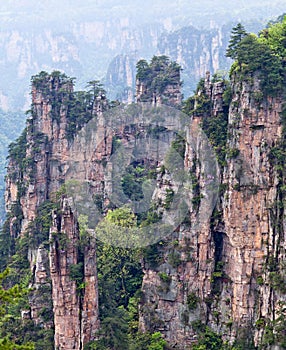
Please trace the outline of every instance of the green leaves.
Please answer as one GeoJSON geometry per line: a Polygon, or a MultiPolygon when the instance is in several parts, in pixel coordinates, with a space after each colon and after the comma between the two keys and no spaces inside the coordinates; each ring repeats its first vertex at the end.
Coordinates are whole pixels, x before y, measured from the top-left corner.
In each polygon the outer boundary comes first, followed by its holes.
{"type": "MultiPolygon", "coordinates": [[[[129,300],[141,286],[143,273],[140,262],[140,255],[138,249],[131,249],[109,244],[107,239],[103,242],[98,240],[97,249],[97,254],[100,295],[101,305],[104,307],[103,314],[107,316],[110,310],[114,310],[114,308],[122,305],[127,307],[129,300]]],[[[121,235],[121,227],[123,234],[127,229],[129,233],[136,228],[136,217],[129,208],[122,208],[116,209],[107,213],[106,217],[98,227],[95,235],[108,238],[110,236],[112,241],[116,235],[121,235]]]]}
{"type": "Polygon", "coordinates": [[[66,102],[68,123],[66,127],[66,136],[68,140],[72,140],[78,130],[79,131],[82,127],[82,126],[92,119],[93,115],[93,102],[95,98],[101,89],[100,85],[97,81],[93,81],[88,84],[89,92],[82,91],[78,91],[70,94],[69,98],[66,102]]]}
{"type": "Polygon", "coordinates": [[[175,62],[171,62],[167,56],[164,55],[160,56],[153,56],[149,65],[146,60],[139,60],[136,66],[137,72],[136,78],[146,86],[146,89],[143,93],[140,98],[141,102],[145,102],[150,100],[154,93],[163,93],[163,92],[167,85],[176,84],[180,83],[180,73],[181,67],[175,62]]]}
{"type": "Polygon", "coordinates": [[[254,34],[250,34],[245,31],[244,27],[240,24],[233,28],[232,34],[226,54],[226,56],[235,59],[236,61],[232,67],[231,72],[237,72],[242,79],[247,75],[251,76],[257,72],[260,80],[261,89],[266,96],[274,96],[280,93],[284,90],[285,70],[286,46],[286,17],[284,17],[283,21],[273,24],[268,28],[262,31],[258,37],[254,34]]]}
{"type": "Polygon", "coordinates": [[[240,44],[242,40],[247,34],[244,27],[241,23],[238,23],[237,26],[233,27],[231,34],[231,37],[228,48],[227,49],[226,56],[231,58],[233,59],[237,59],[238,51],[240,44]]]}
{"type": "Polygon", "coordinates": [[[150,350],[164,350],[166,345],[167,345],[167,342],[162,338],[162,334],[160,332],[156,332],[151,335],[151,343],[148,347],[147,349],[150,350]]]}
{"type": "Polygon", "coordinates": [[[204,332],[199,335],[199,339],[198,344],[191,349],[196,350],[222,350],[223,348],[223,342],[221,336],[213,331],[208,327],[205,327],[205,328],[204,332]]]}
{"type": "Polygon", "coordinates": [[[260,33],[259,40],[264,43],[267,44],[274,53],[279,56],[286,58],[286,16],[284,16],[284,18],[279,22],[273,24],[269,27],[265,29],[260,33]]]}
{"type": "Polygon", "coordinates": [[[9,340],[8,337],[4,337],[6,338],[0,339],[0,346],[1,350],[34,350],[35,348],[33,344],[32,343],[28,343],[24,345],[18,345],[14,343],[15,342],[9,340]]]}
{"type": "Polygon", "coordinates": [[[3,280],[9,275],[10,271],[11,270],[7,269],[0,273],[0,317],[3,317],[5,313],[7,305],[12,303],[16,303],[19,298],[20,298],[22,294],[18,285],[16,285],[9,289],[4,289],[3,284],[3,280]]]}
{"type": "MultiPolygon", "coordinates": [[[[12,287],[7,289],[3,287],[4,281],[9,275],[11,270],[7,269],[0,274],[0,324],[6,322],[8,315],[6,315],[7,310],[9,306],[16,304],[23,296],[28,290],[21,288],[17,284],[12,287]]],[[[31,342],[24,345],[17,345],[6,336],[0,340],[0,346],[1,350],[33,350],[34,346],[31,342]]]]}

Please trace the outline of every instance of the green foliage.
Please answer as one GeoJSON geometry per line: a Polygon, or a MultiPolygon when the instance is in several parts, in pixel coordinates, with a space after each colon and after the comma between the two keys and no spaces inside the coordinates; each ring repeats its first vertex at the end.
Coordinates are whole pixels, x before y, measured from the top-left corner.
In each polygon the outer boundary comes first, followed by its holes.
{"type": "Polygon", "coordinates": [[[23,237],[17,237],[15,253],[10,259],[10,272],[3,282],[6,291],[7,287],[19,289],[19,297],[14,296],[12,304],[9,302],[5,311],[6,314],[0,325],[0,339],[7,337],[13,342],[21,344],[29,342],[33,342],[36,350],[44,349],[53,350],[53,329],[46,330],[39,326],[35,325],[32,320],[22,320],[20,316],[21,310],[29,310],[29,298],[32,296],[41,302],[44,307],[39,314],[43,321],[52,322],[52,317],[51,289],[49,284],[43,285],[37,290],[29,290],[28,288],[31,282],[32,275],[27,257],[30,244],[30,237],[28,234],[23,237]]]}
{"type": "Polygon", "coordinates": [[[120,137],[119,139],[119,137],[115,135],[115,136],[112,137],[112,147],[111,154],[113,154],[121,147],[122,141],[120,137]]]}
{"type": "Polygon", "coordinates": [[[180,84],[180,66],[175,62],[170,61],[167,56],[153,56],[149,65],[146,60],[139,60],[136,66],[137,72],[136,78],[146,86],[146,90],[144,94],[140,97],[141,102],[148,102],[152,98],[154,93],[158,93],[162,94],[167,85],[180,84]]]}
{"type": "Polygon", "coordinates": [[[0,232],[0,270],[3,270],[7,265],[9,259],[12,254],[13,254],[15,246],[15,241],[10,232],[10,225],[8,220],[7,219],[4,223],[0,232]]]}
{"type": "Polygon", "coordinates": [[[163,338],[161,332],[156,332],[152,334],[148,333],[140,333],[140,332],[133,334],[127,338],[125,337],[126,327],[125,329],[126,324],[124,320],[126,321],[126,313],[121,318],[117,320],[117,315],[115,316],[115,320],[111,320],[111,324],[106,327],[105,323],[103,327],[105,331],[100,332],[99,336],[103,337],[98,340],[85,345],[84,350],[108,350],[112,349],[125,350],[163,350],[167,349],[167,342],[163,338]],[[121,325],[119,322],[121,319],[121,325]],[[120,339],[120,342],[117,340],[120,339]]]}
{"type": "Polygon", "coordinates": [[[152,126],[148,127],[147,131],[148,135],[150,135],[154,138],[159,139],[160,135],[164,134],[163,133],[168,131],[168,129],[166,127],[162,126],[152,126]]]}
{"type": "MultiPolygon", "coordinates": [[[[230,83],[224,79],[221,79],[224,85],[223,102],[223,111],[215,115],[212,115],[212,110],[211,101],[205,90],[204,79],[201,79],[197,86],[195,95],[191,97],[184,103],[183,110],[186,113],[191,116],[196,115],[202,116],[201,126],[214,150],[220,165],[223,166],[226,164],[226,144],[227,140],[228,118],[229,105],[232,93],[231,90],[230,83]]],[[[199,204],[200,200],[198,190],[195,196],[195,205],[199,204]]],[[[192,174],[196,174],[195,173],[192,169],[192,174]]],[[[195,178],[193,183],[195,184],[195,178]]]]}
{"type": "Polygon", "coordinates": [[[2,319],[5,314],[8,305],[11,304],[16,303],[19,299],[22,296],[23,292],[17,284],[12,287],[9,289],[5,289],[3,286],[3,281],[6,279],[10,272],[8,268],[1,273],[0,274],[0,316],[2,319]]]}
{"type": "Polygon", "coordinates": [[[135,215],[130,208],[126,207],[122,207],[117,209],[108,211],[107,215],[106,216],[106,221],[114,224],[118,226],[123,227],[131,228],[135,226],[136,226],[136,217],[135,215]]]}
{"type": "Polygon", "coordinates": [[[129,249],[106,245],[98,242],[98,265],[99,287],[99,296],[103,310],[103,315],[105,315],[106,311],[111,310],[116,306],[122,305],[127,307],[129,298],[132,297],[141,286],[143,274],[139,259],[138,252],[129,249]]]}
{"type": "Polygon", "coordinates": [[[76,282],[77,287],[81,286],[81,285],[83,282],[84,274],[84,270],[83,263],[81,262],[77,264],[71,264],[69,267],[69,276],[72,280],[76,282]]]}
{"type": "MultiPolygon", "coordinates": [[[[68,122],[66,126],[66,138],[70,141],[74,138],[75,134],[88,122],[94,117],[94,104],[97,97],[107,95],[101,84],[98,80],[89,81],[87,87],[88,91],[73,91],[74,78],[68,78],[65,74],[58,71],[54,71],[50,74],[42,71],[39,74],[32,77],[32,85],[48,99],[51,105],[51,109],[50,114],[52,119],[60,123],[60,117],[62,112],[66,113],[68,122]]],[[[32,114],[34,113],[32,108],[32,114]]]]}
{"type": "Polygon", "coordinates": [[[189,310],[195,310],[197,307],[199,300],[199,298],[196,293],[192,292],[187,296],[187,303],[189,310]]]}
{"type": "MultiPolygon", "coordinates": [[[[140,262],[140,254],[139,250],[120,247],[98,241],[97,248],[98,275],[99,281],[99,297],[103,308],[102,311],[102,317],[104,317],[112,314],[114,308],[121,306],[127,307],[129,300],[141,286],[143,274],[140,262]]],[[[109,230],[110,224],[116,225],[116,230],[118,231],[120,227],[125,228],[131,228],[136,226],[136,217],[129,208],[119,208],[107,213],[104,223],[98,229],[105,233],[109,230]]]]}
{"type": "MultiPolygon", "coordinates": [[[[137,328],[138,308],[137,304],[131,306],[131,300],[134,300],[134,296],[140,290],[143,276],[140,260],[140,256],[138,251],[109,245],[98,241],[97,246],[98,277],[99,283],[99,298],[101,325],[100,338],[96,345],[95,349],[128,349],[128,345],[131,341],[128,336],[129,332],[133,333],[132,340],[133,341],[134,332],[137,333],[137,328]]],[[[122,217],[119,219],[112,215],[112,219],[124,224],[122,217]]],[[[130,222],[128,218],[126,224],[129,226],[130,222]]]]}
{"type": "Polygon", "coordinates": [[[196,107],[194,111],[195,114],[198,115],[209,115],[211,112],[211,102],[209,98],[209,97],[204,94],[202,94],[196,96],[196,107]]]}
{"type": "MultiPolygon", "coordinates": [[[[269,255],[266,260],[265,265],[266,270],[268,277],[268,279],[264,282],[268,282],[271,287],[275,291],[277,291],[281,293],[286,293],[286,286],[285,281],[286,283],[285,267],[283,263],[278,260],[278,258],[272,255],[269,255]]],[[[274,229],[281,229],[280,225],[281,225],[280,221],[281,219],[279,216],[277,222],[278,227],[274,229]]],[[[283,203],[282,205],[282,210],[283,208],[283,203]]]]}
{"type": "Polygon", "coordinates": [[[181,258],[181,257],[180,253],[176,251],[173,251],[168,254],[168,261],[172,267],[176,268],[182,263],[181,258]]]}
{"type": "Polygon", "coordinates": [[[222,339],[220,335],[212,331],[209,327],[205,327],[205,328],[204,332],[200,333],[199,336],[198,344],[193,346],[191,350],[222,350],[223,348],[223,343],[222,339]]]}
{"type": "Polygon", "coordinates": [[[94,101],[94,98],[102,95],[106,95],[106,92],[103,87],[103,83],[102,85],[99,80],[91,80],[93,81],[89,81],[86,87],[88,90],[87,92],[92,95],[94,101]]]}
{"type": "Polygon", "coordinates": [[[132,334],[129,339],[129,346],[128,350],[146,350],[149,345],[150,345],[150,341],[151,335],[148,333],[143,333],[137,332],[136,334],[132,334]]]}
{"type": "Polygon", "coordinates": [[[180,156],[183,160],[184,159],[186,146],[186,139],[180,135],[178,134],[177,134],[175,139],[176,140],[172,141],[171,146],[180,156]]]}
{"type": "Polygon", "coordinates": [[[9,340],[8,337],[4,337],[6,338],[0,339],[0,346],[1,350],[34,350],[35,348],[35,347],[32,343],[28,343],[24,345],[18,345],[14,343],[15,342],[9,340]]]}
{"type": "Polygon", "coordinates": [[[240,44],[238,55],[237,59],[240,64],[243,64],[242,72],[245,74],[256,72],[258,72],[261,81],[260,83],[262,91],[267,95],[275,95],[282,90],[283,86],[283,71],[282,62],[281,58],[277,56],[265,42],[260,40],[254,34],[250,34],[244,38],[240,44]]]}
{"type": "Polygon", "coordinates": [[[162,260],[162,255],[160,254],[159,245],[157,242],[156,244],[150,245],[143,249],[143,255],[145,262],[146,263],[147,263],[149,268],[154,269],[156,269],[161,262],[162,260]]]}
{"type": "Polygon", "coordinates": [[[171,276],[170,276],[164,272],[159,272],[158,275],[161,281],[168,284],[171,282],[171,276]]]}
{"type": "Polygon", "coordinates": [[[123,308],[118,308],[113,311],[112,315],[105,317],[101,322],[101,328],[99,334],[99,340],[94,342],[87,347],[87,349],[106,350],[111,349],[124,350],[128,349],[128,341],[127,330],[128,332],[127,313],[123,308]]]}
{"type": "Polygon", "coordinates": [[[270,284],[274,290],[280,291],[285,294],[286,290],[286,277],[282,275],[283,274],[279,271],[274,271],[269,273],[269,278],[270,284]]]}
{"type": "Polygon", "coordinates": [[[236,148],[230,148],[227,150],[227,154],[228,158],[237,158],[239,154],[240,150],[236,148]]]}
{"type": "MultiPolygon", "coordinates": [[[[18,349],[34,349],[38,350],[44,348],[48,350],[53,350],[53,329],[46,330],[39,326],[35,325],[32,320],[22,320],[20,316],[21,310],[29,310],[29,299],[32,295],[44,305],[43,309],[39,314],[43,321],[52,323],[52,305],[50,301],[51,293],[50,288],[45,289],[48,285],[43,286],[37,290],[31,291],[27,289],[30,284],[32,276],[28,259],[28,253],[30,249],[35,249],[42,243],[48,244],[49,230],[51,223],[51,212],[55,205],[47,201],[41,204],[38,208],[35,220],[29,226],[26,233],[22,236],[17,237],[20,230],[20,226],[22,218],[22,210],[19,199],[12,207],[7,220],[3,228],[7,232],[6,234],[11,236],[10,231],[12,227],[12,233],[15,238],[10,242],[5,242],[11,245],[9,249],[9,255],[5,262],[10,268],[10,273],[5,279],[5,288],[9,287],[12,290],[19,288],[20,292],[19,297],[14,296],[12,301],[7,305],[6,310],[5,321],[1,320],[0,333],[0,339],[9,339],[9,344],[21,344],[28,343],[27,347],[24,346],[18,349]],[[13,226],[8,224],[13,217],[13,226]],[[35,345],[29,345],[31,342],[35,345]]],[[[19,348],[15,345],[11,345],[14,350],[19,348]]]]}
{"type": "MultiPolygon", "coordinates": [[[[20,131],[24,129],[25,115],[21,112],[5,112],[0,109],[0,121],[1,125],[0,136],[0,218],[2,221],[5,217],[4,191],[4,182],[6,174],[7,159],[8,153],[8,145],[13,141],[20,135],[20,131]]],[[[20,156],[18,156],[18,151],[24,153],[25,149],[14,149],[14,156],[19,159],[15,162],[21,161],[20,156]]],[[[16,177],[19,170],[16,167],[14,173],[13,171],[13,176],[16,177]]]]}
{"type": "Polygon", "coordinates": [[[261,318],[257,320],[255,324],[256,328],[260,329],[264,327],[265,325],[265,319],[261,318]]]}
{"type": "Polygon", "coordinates": [[[160,332],[156,332],[151,335],[151,342],[147,349],[148,350],[164,350],[164,349],[167,344],[167,342],[162,338],[162,334],[160,332]]]}
{"type": "MultiPolygon", "coordinates": [[[[93,110],[94,96],[91,92],[79,91],[70,94],[68,100],[65,102],[67,110],[67,115],[68,123],[66,127],[66,136],[68,140],[72,140],[77,132],[89,121],[93,118],[93,110]]],[[[93,91],[95,92],[100,91],[98,87],[93,86],[93,91]]]]}
{"type": "Polygon", "coordinates": [[[1,231],[0,238],[0,243],[2,240],[3,244],[0,247],[0,265],[3,269],[7,266],[10,256],[15,253],[15,245],[18,234],[20,232],[21,224],[23,218],[23,214],[19,198],[17,201],[11,207],[10,211],[4,224],[1,231]],[[13,218],[12,222],[9,221],[13,218]]]}
{"type": "Polygon", "coordinates": [[[15,142],[12,142],[9,146],[9,158],[19,165],[21,170],[25,169],[24,168],[23,160],[26,158],[27,140],[26,141],[27,133],[27,129],[25,129],[15,142]]]}
{"type": "Polygon", "coordinates": [[[46,201],[39,205],[36,212],[36,217],[33,222],[30,223],[29,228],[30,235],[29,240],[29,246],[35,248],[39,246],[40,244],[45,243],[47,246],[49,243],[49,236],[50,228],[52,224],[52,214],[53,210],[58,210],[58,205],[46,199],[46,201]]]}
{"type": "Polygon", "coordinates": [[[169,208],[170,210],[174,197],[175,194],[173,190],[169,188],[167,188],[166,191],[166,195],[164,204],[164,208],[168,210],[169,208]]]}
{"type": "Polygon", "coordinates": [[[63,73],[59,71],[54,71],[50,74],[45,71],[41,71],[39,74],[32,76],[31,80],[32,86],[33,86],[39,91],[43,93],[46,97],[50,97],[50,93],[52,89],[56,86],[60,84],[69,84],[73,85],[74,78],[70,78],[63,73]]]}
{"type": "Polygon", "coordinates": [[[256,280],[257,284],[259,285],[263,285],[264,284],[264,280],[262,276],[258,276],[256,280]]]}
{"type": "Polygon", "coordinates": [[[213,271],[212,278],[213,281],[218,278],[222,278],[223,276],[223,272],[221,271],[215,271],[214,273],[213,271]]]}
{"type": "Polygon", "coordinates": [[[231,86],[229,82],[230,81],[225,81],[225,89],[223,93],[223,102],[225,107],[229,106],[232,100],[232,91],[231,86]]]}
{"type": "Polygon", "coordinates": [[[263,341],[264,345],[274,345],[275,343],[275,339],[273,326],[271,325],[266,325],[264,329],[264,334],[263,341]]]}
{"type": "MultiPolygon", "coordinates": [[[[141,249],[130,249],[107,244],[97,240],[97,256],[99,287],[99,298],[101,325],[101,329],[99,335],[99,340],[88,344],[87,349],[125,349],[132,350],[165,349],[166,343],[159,334],[152,335],[148,333],[144,334],[140,333],[138,329],[138,320],[139,316],[138,309],[140,298],[143,273],[141,264],[142,254],[141,249]]],[[[98,229],[108,233],[111,224],[115,224],[117,231],[126,228],[136,228],[137,224],[136,215],[127,207],[122,207],[108,212],[104,220],[103,225],[98,229]]],[[[157,246],[152,254],[152,258],[158,259],[157,250],[157,246]]]]}
{"type": "Polygon", "coordinates": [[[151,72],[151,68],[146,60],[142,59],[138,61],[136,65],[137,73],[136,78],[140,80],[146,80],[151,72]]]}
{"type": "Polygon", "coordinates": [[[255,73],[257,73],[260,80],[261,89],[264,95],[269,96],[274,96],[280,93],[284,90],[285,68],[285,63],[284,65],[286,51],[285,47],[286,37],[286,17],[280,22],[272,24],[270,27],[262,31],[258,37],[256,35],[246,33],[243,27],[239,24],[237,27],[233,28],[233,33],[227,53],[227,56],[234,58],[236,61],[232,67],[231,73],[236,72],[242,80],[246,76],[251,77],[255,73]]]}
{"type": "Polygon", "coordinates": [[[17,188],[18,192],[17,195],[19,199],[25,192],[25,186],[23,177],[25,172],[29,167],[33,167],[33,163],[31,158],[27,158],[26,154],[27,148],[27,128],[25,128],[19,138],[14,142],[9,145],[9,153],[8,158],[15,164],[12,172],[8,175],[13,181],[17,181],[17,188]]]}
{"type": "Polygon", "coordinates": [[[202,128],[205,133],[217,156],[219,164],[224,167],[225,163],[226,149],[227,134],[228,118],[228,113],[227,111],[224,113],[219,113],[218,115],[203,119],[201,124],[202,128]]]}
{"type": "Polygon", "coordinates": [[[273,321],[274,330],[275,342],[278,343],[284,350],[286,347],[286,326],[285,307],[285,302],[280,302],[282,303],[278,303],[278,316],[275,321],[273,321]]]}
{"type": "Polygon", "coordinates": [[[35,88],[40,90],[46,86],[46,82],[49,77],[49,74],[45,71],[41,71],[40,73],[34,76],[32,76],[31,81],[32,85],[36,87],[35,88]]]}
{"type": "Polygon", "coordinates": [[[138,201],[144,198],[143,185],[147,183],[150,176],[150,168],[144,167],[144,164],[139,163],[135,162],[128,166],[123,177],[121,181],[121,185],[124,193],[127,197],[134,201],[138,201]]]}
{"type": "Polygon", "coordinates": [[[190,115],[194,112],[195,102],[195,96],[192,96],[187,99],[188,100],[183,101],[182,110],[185,114],[190,115]]]}
{"type": "Polygon", "coordinates": [[[226,56],[231,58],[233,59],[237,59],[238,52],[239,48],[239,46],[242,40],[247,34],[244,27],[241,23],[239,23],[232,29],[231,34],[231,36],[228,48],[227,49],[226,56]]]}
{"type": "Polygon", "coordinates": [[[286,57],[286,18],[284,14],[276,23],[269,24],[271,25],[260,33],[260,40],[269,46],[272,51],[277,55],[278,55],[282,57],[286,57]]]}
{"type": "MultiPolygon", "coordinates": [[[[171,143],[171,146],[165,156],[165,160],[164,165],[162,168],[162,173],[166,172],[166,169],[170,173],[172,173],[175,181],[182,181],[185,175],[184,164],[186,141],[185,136],[176,133],[175,137],[171,143]]],[[[174,198],[175,192],[170,187],[166,189],[165,206],[164,204],[165,209],[170,209],[174,198]]]]}
{"type": "MultiPolygon", "coordinates": [[[[8,311],[10,307],[17,304],[27,292],[27,289],[21,287],[17,284],[10,288],[3,288],[4,280],[8,278],[10,273],[10,269],[5,269],[0,275],[0,330],[4,323],[5,325],[8,319],[9,321],[9,315],[8,311]]],[[[0,343],[1,349],[14,350],[18,349],[21,350],[31,350],[35,349],[33,343],[29,342],[23,345],[17,345],[11,338],[6,335],[6,336],[0,338],[0,343]]],[[[2,331],[0,332],[1,336],[2,331]]]]}

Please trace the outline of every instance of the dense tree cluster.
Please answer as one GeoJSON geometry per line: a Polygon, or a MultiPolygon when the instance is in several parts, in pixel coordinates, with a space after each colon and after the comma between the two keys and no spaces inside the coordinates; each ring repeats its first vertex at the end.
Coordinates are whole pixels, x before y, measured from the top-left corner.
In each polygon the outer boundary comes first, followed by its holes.
{"type": "Polygon", "coordinates": [[[136,78],[145,85],[146,89],[144,96],[140,98],[141,102],[149,101],[153,94],[162,94],[167,85],[177,84],[180,83],[180,72],[181,68],[176,62],[170,61],[168,57],[163,55],[164,56],[154,56],[151,60],[150,64],[145,60],[139,60],[136,66],[137,72],[136,78]]]}
{"type": "Polygon", "coordinates": [[[235,60],[231,70],[231,74],[235,72],[241,75],[242,79],[245,74],[252,74],[257,73],[261,82],[261,88],[265,95],[275,95],[283,90],[285,80],[286,68],[286,15],[279,22],[270,24],[268,28],[262,30],[258,36],[251,33],[247,33],[243,26],[240,23],[233,28],[231,37],[227,51],[227,56],[235,60]]]}

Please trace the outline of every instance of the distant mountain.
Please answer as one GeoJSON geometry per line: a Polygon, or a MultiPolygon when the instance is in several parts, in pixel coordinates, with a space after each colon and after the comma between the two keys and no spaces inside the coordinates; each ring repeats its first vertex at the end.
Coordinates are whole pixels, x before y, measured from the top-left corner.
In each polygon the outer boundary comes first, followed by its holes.
{"type": "MultiPolygon", "coordinates": [[[[83,87],[87,80],[104,78],[113,59],[118,55],[149,58],[161,52],[171,52],[172,57],[179,57],[179,53],[173,52],[179,46],[167,41],[174,40],[174,36],[182,37],[184,31],[183,27],[195,26],[204,30],[211,30],[207,36],[213,36],[212,31],[216,31],[227,23],[232,22],[254,20],[261,23],[261,28],[268,19],[274,18],[284,11],[284,1],[278,0],[272,3],[268,0],[233,1],[227,2],[221,0],[192,2],[186,0],[172,1],[159,0],[155,2],[150,0],[142,1],[136,0],[123,2],[118,0],[100,1],[93,1],[89,0],[82,2],[77,0],[47,1],[40,1],[31,0],[21,1],[11,0],[0,3],[0,19],[1,23],[0,38],[0,107],[5,110],[16,109],[26,109],[29,105],[30,101],[27,87],[31,76],[42,70],[50,71],[56,69],[64,71],[69,75],[78,77],[78,85],[83,87]]],[[[108,87],[113,92],[115,87],[108,87]]],[[[119,86],[118,90],[126,88],[119,86]]]]}

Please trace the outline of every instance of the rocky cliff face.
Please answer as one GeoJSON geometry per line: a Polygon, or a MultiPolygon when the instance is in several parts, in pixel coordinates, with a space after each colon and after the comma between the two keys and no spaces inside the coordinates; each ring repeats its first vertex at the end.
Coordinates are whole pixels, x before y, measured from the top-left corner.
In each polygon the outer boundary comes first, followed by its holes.
{"type": "Polygon", "coordinates": [[[275,323],[281,314],[282,306],[285,301],[283,286],[277,286],[271,278],[278,279],[283,284],[281,277],[281,264],[284,259],[283,247],[285,243],[284,230],[284,211],[282,203],[281,182],[281,174],[273,158],[273,149],[279,149],[282,136],[283,104],[283,96],[271,97],[263,97],[259,84],[259,79],[255,76],[248,82],[239,83],[235,78],[233,86],[233,95],[229,117],[229,131],[230,135],[228,145],[238,155],[229,159],[227,168],[225,168],[223,181],[228,185],[223,201],[223,210],[224,232],[222,236],[222,259],[225,263],[224,270],[231,282],[231,289],[229,284],[224,285],[221,292],[222,298],[229,298],[231,307],[229,314],[234,323],[232,334],[241,327],[249,327],[255,325],[254,330],[256,343],[263,343],[263,333],[268,331],[258,323],[275,323]]]}
{"type": "Polygon", "coordinates": [[[129,103],[134,102],[135,98],[135,94],[134,93],[135,89],[136,73],[136,63],[139,59],[134,55],[118,55],[110,62],[105,79],[105,83],[108,88],[110,96],[112,96],[118,100],[125,103],[129,103]]]}
{"type": "MultiPolygon", "coordinates": [[[[119,153],[114,157],[117,144],[125,144],[131,153],[136,148],[141,164],[153,171],[155,187],[152,197],[153,210],[159,219],[168,217],[175,221],[173,213],[180,182],[173,157],[163,160],[170,147],[178,153],[186,176],[192,180],[181,194],[187,205],[186,213],[170,234],[143,249],[142,267],[144,272],[139,311],[139,329],[144,332],[160,332],[172,347],[179,349],[189,349],[205,334],[214,336],[217,342],[228,341],[248,349],[258,346],[264,349],[283,349],[285,293],[285,262],[284,177],[284,156],[285,110],[281,93],[271,97],[262,90],[259,76],[250,74],[243,76],[233,72],[231,84],[208,73],[200,82],[195,96],[186,102],[184,109],[188,116],[183,135],[167,132],[165,128],[150,128],[147,121],[127,114],[125,109],[108,117],[102,112],[109,107],[101,88],[95,85],[96,94],[74,93],[72,80],[56,72],[51,75],[44,74],[34,77],[32,91],[33,103],[25,134],[11,147],[7,181],[6,201],[9,214],[6,229],[14,241],[18,237],[29,241],[25,253],[32,275],[31,284],[34,288],[30,298],[29,310],[23,310],[24,319],[28,318],[45,329],[54,329],[54,344],[59,349],[83,349],[84,345],[96,339],[99,327],[96,247],[93,237],[80,223],[80,214],[88,210],[88,198],[101,199],[101,216],[116,205],[110,199],[118,188],[113,179],[114,173],[120,169],[114,158],[125,164],[119,153]],[[63,186],[76,179],[88,183],[87,197],[82,199],[83,206],[75,208],[72,200],[63,186]],[[50,318],[43,317],[43,308],[50,311],[50,318]],[[207,137],[199,136],[198,127],[202,127],[207,137]],[[158,152],[160,142],[164,144],[162,153],[158,152]],[[83,128],[88,122],[93,123],[89,128],[83,128]]],[[[157,57],[149,64],[142,59],[138,65],[137,84],[137,102],[151,102],[153,107],[166,103],[177,108],[181,105],[180,67],[165,57],[157,57]]],[[[178,118],[170,123],[176,125],[178,118]]]]}
{"type": "MultiPolygon", "coordinates": [[[[223,82],[211,83],[209,72],[199,92],[197,98],[194,102],[194,113],[186,134],[184,158],[184,168],[191,174],[192,182],[189,204],[189,209],[183,222],[172,235],[167,238],[163,245],[158,247],[161,258],[159,264],[152,266],[145,260],[143,284],[142,289],[144,293],[140,316],[140,324],[143,331],[160,330],[176,349],[185,349],[196,343],[197,339],[198,329],[212,318],[211,311],[211,304],[213,296],[213,275],[217,261],[220,247],[217,247],[216,238],[212,230],[211,215],[214,203],[207,197],[213,197],[214,202],[217,198],[216,188],[210,195],[206,185],[207,181],[218,175],[217,164],[213,164],[214,168],[212,172],[208,174],[207,163],[200,157],[204,152],[209,152],[208,157],[212,157],[211,150],[203,147],[203,139],[195,139],[195,130],[201,125],[203,118],[215,118],[217,115],[227,113],[223,108],[224,103],[222,95],[226,87],[223,82]],[[206,109],[199,105],[203,94],[208,104],[206,109]]],[[[172,188],[174,179],[171,177],[167,183],[172,188]]]]}
{"type": "Polygon", "coordinates": [[[99,328],[98,307],[98,294],[95,249],[95,242],[90,239],[89,244],[83,251],[83,258],[79,256],[78,246],[80,241],[78,224],[71,210],[71,206],[67,199],[62,202],[62,212],[59,216],[55,216],[53,224],[51,228],[51,245],[49,254],[50,262],[50,272],[52,284],[52,294],[55,331],[54,347],[58,349],[83,349],[83,346],[94,339],[99,328]]]}
{"type": "MultiPolygon", "coordinates": [[[[247,81],[240,81],[239,77],[234,75],[231,88],[232,97],[228,117],[226,151],[227,163],[221,165],[221,186],[223,190],[212,215],[201,226],[199,230],[192,228],[193,220],[203,208],[203,202],[197,203],[193,200],[190,209],[189,223],[181,225],[178,231],[166,241],[166,247],[160,249],[163,260],[156,268],[146,267],[142,288],[144,293],[140,322],[143,330],[157,329],[166,335],[167,339],[179,349],[189,346],[196,341],[205,324],[223,335],[224,340],[238,341],[252,349],[251,340],[252,336],[256,346],[268,347],[269,333],[273,344],[281,343],[281,329],[284,323],[284,308],[285,298],[283,265],[284,255],[284,213],[281,186],[283,176],[273,153],[280,152],[283,124],[283,100],[281,96],[273,97],[264,96],[257,76],[253,76],[247,81]],[[163,272],[168,278],[162,278],[163,272]],[[174,264],[173,255],[177,258],[174,264]],[[272,336],[277,331],[277,337],[272,336]]],[[[201,125],[208,135],[207,121],[227,112],[223,106],[226,87],[223,83],[211,83],[209,75],[199,89],[194,103],[193,122],[201,125]]],[[[197,182],[201,188],[202,169],[196,165],[197,161],[191,148],[187,147],[185,154],[185,166],[193,171],[197,182]]]]}
{"type": "MultiPolygon", "coordinates": [[[[30,286],[35,289],[30,298],[31,319],[37,324],[41,324],[45,328],[55,327],[55,345],[57,349],[82,349],[85,344],[94,339],[99,326],[98,315],[98,304],[95,244],[90,237],[88,245],[81,247],[79,227],[69,202],[68,198],[63,199],[59,207],[53,204],[66,178],[69,167],[71,156],[72,130],[67,128],[73,118],[74,126],[80,127],[72,112],[72,103],[76,102],[74,93],[72,80],[56,72],[52,75],[42,74],[33,78],[31,116],[28,120],[26,130],[22,137],[21,149],[21,157],[11,158],[8,170],[6,198],[7,209],[10,214],[10,225],[11,233],[15,239],[28,238],[28,249],[27,256],[33,276],[30,286]],[[48,308],[46,304],[47,299],[50,300],[48,308]],[[22,214],[17,216],[16,209],[22,214]],[[50,217],[53,209],[53,218],[50,217]]],[[[104,96],[90,99],[89,111],[84,105],[86,122],[102,110],[106,104],[104,96]]]]}
{"type": "Polygon", "coordinates": [[[225,51],[228,43],[230,30],[231,30],[230,25],[226,25],[219,28],[212,28],[208,30],[199,30],[193,26],[185,27],[174,32],[162,35],[159,42],[158,47],[160,53],[168,56],[180,64],[183,70],[182,77],[185,83],[184,90],[185,96],[189,96],[195,90],[196,82],[204,76],[206,71],[210,71],[212,75],[219,70],[227,72],[230,66],[230,62],[225,56],[225,51]]]}

